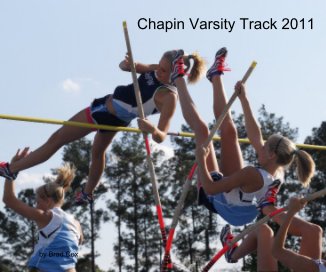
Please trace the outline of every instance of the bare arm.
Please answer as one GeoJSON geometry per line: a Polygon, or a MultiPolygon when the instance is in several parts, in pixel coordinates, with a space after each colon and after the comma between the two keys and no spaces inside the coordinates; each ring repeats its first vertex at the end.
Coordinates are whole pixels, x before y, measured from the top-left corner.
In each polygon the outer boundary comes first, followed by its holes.
{"type": "Polygon", "coordinates": [[[252,112],[250,104],[248,99],[247,99],[245,86],[240,81],[235,85],[236,92],[237,90],[239,94],[239,98],[242,106],[245,119],[245,126],[248,137],[251,143],[255,150],[258,154],[260,153],[264,144],[260,127],[252,112]]]}
{"type": "Polygon", "coordinates": [[[296,271],[319,271],[316,265],[312,259],[302,255],[296,253],[284,247],[285,240],[291,224],[295,214],[304,206],[297,197],[290,200],[289,209],[287,213],[283,217],[282,223],[275,237],[273,246],[272,251],[273,256],[276,258],[286,266],[291,269],[293,269],[296,271]]]}
{"type": "Polygon", "coordinates": [[[6,179],[5,184],[4,190],[3,201],[7,207],[12,209],[13,210],[17,213],[28,219],[35,221],[39,228],[41,228],[45,226],[50,222],[52,217],[52,213],[50,212],[44,212],[43,210],[32,207],[26,204],[17,198],[15,194],[15,189],[14,183],[16,182],[6,179]]]}
{"type": "Polygon", "coordinates": [[[220,193],[224,192],[228,192],[235,188],[240,188],[246,190],[253,191],[257,190],[256,186],[259,187],[262,182],[261,177],[258,171],[253,167],[246,167],[227,177],[223,177],[220,181],[216,182],[213,181],[207,167],[206,158],[209,151],[201,147],[196,147],[196,160],[198,164],[199,168],[199,173],[203,188],[207,194],[211,195],[220,193]]]}
{"type": "MultiPolygon", "coordinates": [[[[158,64],[144,64],[136,62],[135,63],[135,69],[137,73],[141,73],[150,72],[155,70],[158,68],[158,64]]],[[[129,56],[130,55],[126,54],[125,58],[119,65],[119,66],[121,70],[130,72],[131,71],[130,64],[129,56]]]]}
{"type": "MultiPolygon", "coordinates": [[[[39,227],[43,227],[47,225],[50,221],[52,217],[52,213],[47,213],[42,210],[32,207],[26,204],[17,198],[15,194],[15,182],[10,180],[6,179],[4,188],[3,201],[7,207],[12,209],[17,213],[27,218],[36,222],[39,227]]],[[[25,148],[21,153],[19,149],[14,157],[13,156],[12,162],[18,160],[27,156],[28,148],[25,148]]]]}
{"type": "Polygon", "coordinates": [[[154,125],[146,119],[144,120],[138,118],[138,125],[141,130],[152,134],[152,137],[155,142],[160,143],[166,138],[170,126],[170,122],[174,114],[176,108],[177,100],[177,95],[168,90],[164,91],[165,90],[160,90],[155,96],[155,101],[160,112],[160,116],[159,121],[157,126],[154,125]]]}
{"type": "Polygon", "coordinates": [[[75,220],[77,226],[80,236],[79,241],[79,245],[81,245],[83,243],[84,239],[84,237],[81,225],[80,225],[79,221],[75,220]]]}

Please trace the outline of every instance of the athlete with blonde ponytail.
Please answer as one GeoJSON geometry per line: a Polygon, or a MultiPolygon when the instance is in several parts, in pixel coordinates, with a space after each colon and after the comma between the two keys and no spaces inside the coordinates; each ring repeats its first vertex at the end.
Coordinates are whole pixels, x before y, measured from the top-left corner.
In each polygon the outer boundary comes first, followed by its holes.
{"type": "MultiPolygon", "coordinates": [[[[184,61],[181,54],[179,61],[175,61],[172,77],[178,90],[182,112],[185,119],[195,133],[196,147],[196,161],[198,165],[198,181],[199,203],[211,211],[218,214],[231,225],[240,226],[251,223],[261,211],[265,216],[277,210],[276,197],[283,180],[284,169],[296,161],[298,179],[303,186],[308,186],[315,170],[315,165],[310,155],[302,150],[298,150],[292,141],[278,134],[274,134],[264,141],[260,127],[252,112],[246,93],[245,85],[241,81],[237,82],[235,88],[241,103],[244,115],[246,132],[251,143],[257,154],[260,167],[250,166],[245,166],[238,139],[236,127],[228,111],[220,127],[221,143],[220,161],[217,161],[213,144],[203,147],[209,135],[208,127],[199,114],[187,88],[183,78],[185,74],[184,67],[184,61]]],[[[271,254],[273,238],[273,232],[268,225],[263,225],[257,231],[253,232],[238,246],[237,244],[226,252],[225,256],[228,262],[236,262],[245,255],[253,251],[258,250],[258,271],[277,271],[277,263],[271,254]]],[[[214,61],[206,76],[212,84],[213,92],[213,109],[217,121],[226,107],[227,100],[223,84],[222,76],[227,69],[225,63],[228,50],[224,47],[217,51],[214,61]]],[[[307,222],[300,218],[294,218],[288,231],[293,235],[301,237],[300,253],[314,259],[318,259],[321,254],[321,248],[315,246],[321,242],[322,230],[318,225],[307,222]]],[[[233,238],[230,225],[226,225],[221,232],[221,241],[224,246],[233,238]]],[[[274,217],[274,221],[281,225],[284,219],[284,213],[274,217]]]]}
{"type": "MultiPolygon", "coordinates": [[[[69,188],[75,176],[75,168],[68,164],[64,164],[63,166],[57,169],[57,175],[56,179],[45,184],[36,189],[36,207],[31,207],[15,197],[15,181],[6,178],[4,190],[3,201],[7,207],[26,218],[32,220],[37,224],[39,231],[38,243],[36,245],[33,253],[28,263],[28,267],[33,271],[54,271],[75,272],[75,265],[77,261],[79,245],[82,241],[83,237],[81,227],[79,223],[72,215],[68,214],[61,209],[65,198],[65,193],[69,188]]],[[[28,150],[26,147],[23,151],[18,150],[11,162],[16,162],[27,156],[28,150]]]]}

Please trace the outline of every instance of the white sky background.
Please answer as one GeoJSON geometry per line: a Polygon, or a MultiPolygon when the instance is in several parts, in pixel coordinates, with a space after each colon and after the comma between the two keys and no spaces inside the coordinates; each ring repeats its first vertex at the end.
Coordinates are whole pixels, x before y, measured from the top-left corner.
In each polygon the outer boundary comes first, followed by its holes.
{"type": "MultiPolygon", "coordinates": [[[[235,82],[242,77],[251,62],[255,59],[259,64],[247,83],[249,97],[256,117],[261,104],[265,104],[267,110],[283,117],[293,127],[299,127],[299,143],[303,142],[306,136],[310,135],[313,127],[319,127],[326,115],[324,78],[326,58],[326,20],[325,16],[326,2],[322,0],[253,1],[174,1],[168,0],[151,2],[143,0],[135,1],[79,1],[75,0],[41,1],[1,1],[0,2],[0,83],[1,101],[0,114],[7,114],[66,120],[80,110],[89,105],[94,98],[103,96],[113,91],[117,85],[131,83],[131,75],[119,70],[118,65],[125,55],[126,47],[122,27],[122,21],[127,20],[132,47],[135,60],[147,63],[157,63],[164,51],[181,47],[187,52],[197,51],[211,64],[216,51],[224,45],[230,50],[227,62],[233,71],[224,76],[225,87],[229,96],[231,96],[235,82]],[[142,30],[137,27],[137,20],[142,17],[154,20],[181,20],[185,22],[185,29],[173,30],[142,30]],[[189,18],[207,21],[211,20],[221,21],[221,18],[236,22],[233,31],[223,30],[193,30],[189,22],[189,18]],[[239,17],[247,17],[253,20],[277,20],[278,30],[243,30],[239,17]],[[284,18],[313,19],[313,29],[281,30],[281,20],[284,18]]],[[[58,126],[0,120],[1,141],[0,146],[0,160],[9,160],[18,147],[30,146],[33,150],[44,142],[58,126]]],[[[213,121],[211,84],[205,78],[198,83],[189,87],[191,93],[200,113],[207,122],[213,121]]],[[[36,177],[34,182],[39,182],[41,176],[61,163],[61,150],[55,156],[45,163],[25,171],[17,183],[19,187],[25,187],[23,177],[36,177]]],[[[104,246],[110,244],[110,239],[103,234],[102,242],[98,243],[102,256],[97,260],[100,267],[107,269],[108,248],[104,246]]],[[[185,123],[179,105],[169,131],[180,131],[181,124],[185,123]]],[[[232,108],[237,113],[241,112],[238,100],[232,108]]],[[[162,144],[169,147],[169,140],[162,144]]],[[[157,122],[157,117],[152,117],[153,122],[157,122]]]]}

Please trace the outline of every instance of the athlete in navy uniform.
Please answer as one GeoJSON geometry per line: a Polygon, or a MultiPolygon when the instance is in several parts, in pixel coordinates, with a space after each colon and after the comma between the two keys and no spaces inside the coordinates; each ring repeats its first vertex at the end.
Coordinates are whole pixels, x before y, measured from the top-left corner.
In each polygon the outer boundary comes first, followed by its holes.
{"type": "MultiPolygon", "coordinates": [[[[178,98],[176,89],[171,83],[170,75],[172,61],[177,58],[182,50],[172,50],[164,53],[159,64],[145,64],[135,63],[136,72],[141,74],[138,80],[145,114],[147,116],[152,114],[159,113],[160,117],[157,126],[153,124],[147,119],[144,120],[138,119],[138,123],[141,130],[152,134],[153,140],[159,143],[163,141],[167,134],[172,117],[175,111],[178,98]]],[[[101,124],[116,126],[128,126],[131,120],[138,117],[136,102],[133,85],[132,84],[125,86],[118,86],[112,94],[99,99],[95,99],[90,106],[82,110],[71,118],[70,121],[101,124]]],[[[91,133],[94,129],[69,126],[63,126],[47,140],[47,142],[24,158],[16,162],[8,163],[4,162],[0,163],[0,175],[10,179],[15,179],[19,171],[32,167],[45,161],[51,157],[58,149],[67,144],[83,137],[91,133]]],[[[105,161],[105,152],[117,132],[116,131],[98,130],[95,135],[92,147],[92,158],[88,177],[88,181],[84,189],[77,194],[76,201],[78,205],[93,201],[92,193],[98,183],[104,169],[105,161]]],[[[189,73],[189,82],[196,82],[200,77],[205,67],[203,59],[197,53],[187,57],[187,61],[192,58],[193,64],[189,73]]],[[[129,57],[127,56],[120,64],[120,68],[124,71],[130,71],[129,57]]]]}

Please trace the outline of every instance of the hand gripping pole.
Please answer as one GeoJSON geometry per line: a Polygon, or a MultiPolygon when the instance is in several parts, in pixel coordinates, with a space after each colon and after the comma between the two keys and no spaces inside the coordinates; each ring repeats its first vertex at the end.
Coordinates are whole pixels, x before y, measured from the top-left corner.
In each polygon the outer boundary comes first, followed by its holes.
{"type": "MultiPolygon", "coordinates": [[[[151,179],[153,195],[154,197],[157,213],[159,223],[164,247],[166,246],[167,237],[165,227],[160,199],[158,192],[157,186],[157,182],[153,163],[151,157],[151,153],[149,141],[146,133],[143,133],[143,137],[145,142],[147,156],[146,157],[151,179]]],[[[145,119],[144,111],[142,106],[142,102],[140,90],[137,78],[135,66],[132,53],[130,41],[126,21],[123,22],[123,27],[125,38],[128,53],[129,57],[132,77],[137,104],[138,109],[138,113],[141,119],[145,119]]],[[[168,266],[172,266],[170,255],[166,257],[168,261],[168,266]]]]}
{"type": "MultiPolygon", "coordinates": [[[[191,181],[197,167],[197,163],[194,163],[186,180],[183,187],[181,196],[179,200],[174,214],[169,232],[168,238],[165,250],[164,260],[168,260],[168,256],[170,255],[170,251],[172,246],[172,243],[176,226],[177,226],[180,215],[186,198],[189,190],[191,186],[191,181]]],[[[208,138],[204,144],[204,147],[208,147],[216,132],[221,125],[229,110],[231,106],[235,100],[238,95],[238,91],[235,91],[226,105],[214,126],[210,132],[208,138]]],[[[243,77],[241,82],[245,83],[253,71],[257,64],[257,62],[253,61],[243,77]]],[[[164,272],[164,267],[163,270],[164,272]]]]}

